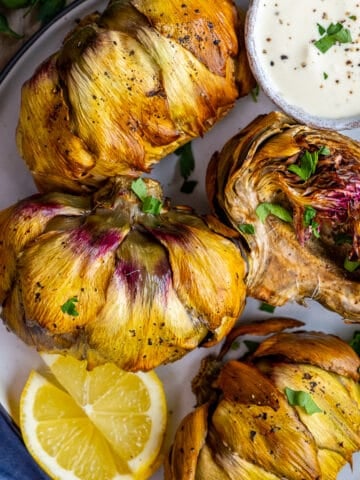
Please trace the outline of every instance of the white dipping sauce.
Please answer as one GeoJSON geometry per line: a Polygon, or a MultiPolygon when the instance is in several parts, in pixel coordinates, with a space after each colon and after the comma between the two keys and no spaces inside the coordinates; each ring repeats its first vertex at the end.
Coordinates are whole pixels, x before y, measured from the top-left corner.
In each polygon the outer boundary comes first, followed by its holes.
{"type": "Polygon", "coordinates": [[[360,114],[360,0],[263,0],[259,5],[256,24],[254,28],[254,41],[266,79],[278,93],[282,97],[289,103],[313,115],[334,119],[354,116],[360,114]],[[351,42],[334,44],[324,54],[315,46],[315,42],[324,36],[331,23],[341,23],[344,30],[348,29],[351,35],[351,42]]]}

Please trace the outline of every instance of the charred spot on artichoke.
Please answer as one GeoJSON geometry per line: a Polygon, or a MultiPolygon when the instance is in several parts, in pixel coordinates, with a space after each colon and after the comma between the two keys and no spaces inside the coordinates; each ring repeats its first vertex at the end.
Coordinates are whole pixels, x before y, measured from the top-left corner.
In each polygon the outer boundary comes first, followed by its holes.
{"type": "Polygon", "coordinates": [[[258,117],[225,145],[222,151],[213,156],[207,174],[208,194],[215,213],[222,219],[238,229],[246,244],[249,267],[247,282],[249,295],[275,306],[282,305],[288,301],[303,302],[306,297],[314,298],[327,307],[337,312],[348,320],[357,322],[360,318],[360,306],[358,299],[360,292],[359,278],[360,273],[359,224],[360,147],[359,143],[334,131],[320,130],[301,124],[281,113],[274,112],[258,117]],[[251,232],[244,225],[252,225],[251,232]]]}
{"type": "Polygon", "coordinates": [[[0,212],[0,301],[3,307],[2,314],[5,324],[26,342],[40,350],[66,352],[88,360],[90,365],[111,361],[128,370],[149,370],[163,363],[176,360],[199,345],[212,345],[222,339],[232,327],[243,309],[245,300],[245,267],[238,249],[231,239],[212,228],[210,218],[197,216],[191,208],[172,208],[169,200],[164,198],[159,183],[149,179],[137,181],[137,189],[131,177],[115,177],[95,194],[84,196],[56,193],[34,196],[0,212]],[[161,208],[155,212],[143,208],[146,197],[158,202],[161,208]]]}

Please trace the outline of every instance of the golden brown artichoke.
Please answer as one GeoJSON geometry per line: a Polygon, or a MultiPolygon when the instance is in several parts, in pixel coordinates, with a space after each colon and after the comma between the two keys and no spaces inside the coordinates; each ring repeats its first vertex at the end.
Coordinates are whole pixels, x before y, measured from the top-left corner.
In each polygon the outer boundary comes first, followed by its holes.
{"type": "Polygon", "coordinates": [[[2,316],[7,326],[29,344],[46,351],[67,351],[80,358],[87,358],[91,365],[111,361],[128,370],[148,370],[162,363],[176,360],[200,344],[211,346],[227,334],[241,313],[245,300],[244,266],[237,246],[223,235],[216,222],[209,217],[209,224],[187,207],[172,207],[163,199],[160,185],[152,180],[140,181],[146,196],[133,193],[134,184],[127,176],[111,179],[97,194],[85,196],[55,193],[36,195],[0,212],[0,301],[3,306],[2,316]]]}
{"type": "Polygon", "coordinates": [[[214,211],[223,219],[239,230],[246,244],[249,268],[246,282],[249,295],[275,306],[282,305],[289,301],[302,302],[305,297],[313,298],[351,321],[360,322],[360,284],[359,280],[360,250],[360,144],[334,131],[319,130],[303,125],[280,113],[274,112],[257,118],[226,144],[221,152],[214,155],[210,163],[207,175],[207,188],[214,211]]]}
{"type": "Polygon", "coordinates": [[[102,14],[91,14],[66,38],[62,47],[41,65],[23,87],[19,122],[17,132],[17,146],[41,191],[64,189],[78,191],[96,186],[106,177],[118,175],[135,175],[149,170],[154,163],[188,141],[203,134],[232,108],[237,97],[248,93],[253,81],[247,62],[243,42],[240,16],[232,0],[189,0],[185,2],[178,0],[112,0],[102,14]]]}
{"type": "MultiPolygon", "coordinates": [[[[173,445],[166,463],[165,480],[228,480],[232,479],[251,480],[335,480],[340,469],[351,460],[352,453],[360,449],[360,394],[359,375],[360,359],[350,346],[336,336],[315,332],[279,332],[263,341],[253,353],[238,361],[232,360],[222,366],[213,383],[209,401],[199,406],[183,420],[177,431],[173,445]]],[[[278,329],[294,326],[294,322],[282,320],[275,322],[278,329]]],[[[259,334],[262,326],[268,332],[271,321],[256,325],[254,333],[259,334]]],[[[243,327],[246,333],[251,333],[251,325],[245,325],[236,330],[241,335],[243,327]]]]}

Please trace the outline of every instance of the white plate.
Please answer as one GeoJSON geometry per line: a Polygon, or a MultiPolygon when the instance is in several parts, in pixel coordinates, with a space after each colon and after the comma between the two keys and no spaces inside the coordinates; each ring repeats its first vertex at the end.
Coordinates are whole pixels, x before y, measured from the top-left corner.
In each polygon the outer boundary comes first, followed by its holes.
{"type": "MultiPolygon", "coordinates": [[[[18,154],[15,143],[15,130],[17,123],[20,99],[20,89],[22,84],[33,72],[36,66],[50,54],[58,49],[64,36],[75,24],[75,20],[97,9],[102,10],[107,2],[103,1],[89,0],[80,4],[78,0],[71,9],[28,44],[0,77],[0,143],[1,147],[0,210],[35,191],[34,185],[30,176],[18,154]]],[[[233,111],[204,137],[193,142],[193,149],[196,161],[196,168],[192,178],[198,180],[199,184],[191,196],[180,193],[181,178],[177,166],[177,157],[172,155],[162,161],[151,174],[163,183],[166,193],[173,198],[175,202],[189,203],[203,213],[208,207],[204,188],[204,173],[211,154],[222,147],[226,141],[259,114],[271,111],[276,107],[261,93],[257,104],[250,97],[240,100],[233,111]]],[[[0,401],[17,422],[19,396],[30,370],[34,368],[42,368],[41,360],[35,351],[22,343],[0,323],[0,401]]],[[[201,358],[209,354],[210,350],[198,349],[176,363],[158,368],[157,372],[164,382],[167,395],[170,415],[167,441],[169,445],[176,428],[181,418],[192,409],[195,400],[190,389],[190,381],[197,372],[201,358]]],[[[307,308],[293,304],[275,310],[278,315],[291,316],[306,321],[306,328],[315,329],[337,334],[347,340],[351,338],[354,331],[360,327],[345,325],[339,316],[326,310],[319,305],[309,301],[307,308]]],[[[348,465],[343,470],[337,480],[359,480],[360,464],[360,454],[356,454],[354,458],[353,473],[348,465]]],[[[259,302],[249,300],[242,319],[247,320],[265,318],[270,315],[258,310],[259,302]]],[[[360,129],[346,132],[350,136],[360,140],[360,129]]],[[[151,479],[158,480],[164,477],[161,469],[151,479]]],[[[239,5],[246,7],[248,2],[244,0],[237,0],[239,5]]]]}

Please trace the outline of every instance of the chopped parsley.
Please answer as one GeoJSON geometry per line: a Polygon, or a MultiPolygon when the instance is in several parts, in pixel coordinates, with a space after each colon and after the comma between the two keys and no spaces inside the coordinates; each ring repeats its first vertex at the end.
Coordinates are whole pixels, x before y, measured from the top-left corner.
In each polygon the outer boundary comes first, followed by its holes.
{"type": "Polygon", "coordinates": [[[285,394],[290,405],[293,406],[298,406],[303,407],[307,414],[312,414],[317,413],[322,411],[317,405],[312,398],[310,394],[304,391],[293,390],[287,387],[285,389],[285,394]]]}
{"type": "Polygon", "coordinates": [[[320,39],[315,42],[314,44],[322,53],[326,53],[331,47],[337,43],[351,43],[352,39],[350,30],[345,28],[342,24],[338,22],[337,24],[331,23],[325,31],[325,28],[317,23],[319,34],[322,35],[320,39]]]}
{"type": "Polygon", "coordinates": [[[317,238],[321,237],[320,236],[319,227],[319,223],[314,220],[317,214],[317,212],[314,208],[310,206],[306,206],[304,212],[303,222],[305,227],[310,227],[311,229],[312,234],[317,238]]]}
{"type": "Polygon", "coordinates": [[[359,356],[360,354],[360,331],[355,331],[352,339],[349,343],[350,345],[355,351],[359,356]]]}
{"type": "Polygon", "coordinates": [[[257,84],[251,91],[250,93],[253,100],[253,101],[257,103],[258,102],[258,98],[260,91],[259,85],[257,84]]]}
{"type": "Polygon", "coordinates": [[[188,180],[191,174],[195,168],[195,160],[192,149],[192,143],[188,142],[182,146],[177,149],[174,153],[179,157],[179,161],[180,173],[184,180],[180,191],[183,193],[192,193],[198,182],[194,180],[188,180]]]}
{"type": "Polygon", "coordinates": [[[268,313],[272,313],[274,312],[276,307],[269,304],[265,302],[262,302],[259,307],[259,310],[264,311],[268,313]]]}
{"type": "Polygon", "coordinates": [[[325,72],[323,72],[323,77],[325,80],[328,79],[328,74],[325,72]]]}
{"type": "Polygon", "coordinates": [[[255,229],[253,225],[251,224],[241,224],[237,226],[239,227],[238,228],[241,233],[247,234],[251,234],[251,235],[255,233],[255,229]]]}
{"type": "Polygon", "coordinates": [[[293,219],[291,213],[279,204],[265,202],[259,204],[256,209],[256,214],[260,220],[264,223],[268,215],[272,215],[286,222],[291,223],[293,219]]]}
{"type": "Polygon", "coordinates": [[[163,206],[160,200],[152,196],[148,195],[146,183],[141,178],[137,178],[139,179],[133,181],[131,185],[131,189],[135,194],[142,202],[142,212],[151,214],[159,215],[163,206]]]}
{"type": "Polygon", "coordinates": [[[74,317],[79,315],[79,313],[76,309],[76,305],[75,305],[78,301],[78,297],[76,296],[69,298],[61,307],[61,310],[62,312],[74,317]]]}
{"type": "Polygon", "coordinates": [[[0,33],[8,36],[11,37],[18,39],[22,38],[23,36],[19,34],[10,28],[7,18],[2,14],[0,14],[0,33]]]}
{"type": "Polygon", "coordinates": [[[347,271],[352,272],[353,272],[358,269],[358,268],[360,265],[360,261],[353,261],[348,259],[350,258],[346,257],[344,261],[344,267],[347,271]]]}
{"type": "Polygon", "coordinates": [[[300,156],[299,160],[299,164],[293,164],[288,167],[289,171],[299,176],[303,181],[307,181],[315,173],[319,158],[319,155],[327,156],[331,153],[328,147],[322,145],[317,151],[311,152],[307,150],[300,156]]]}
{"type": "Polygon", "coordinates": [[[244,344],[245,344],[247,348],[249,353],[252,353],[256,351],[260,344],[260,342],[258,342],[250,340],[244,340],[244,344]]]}

